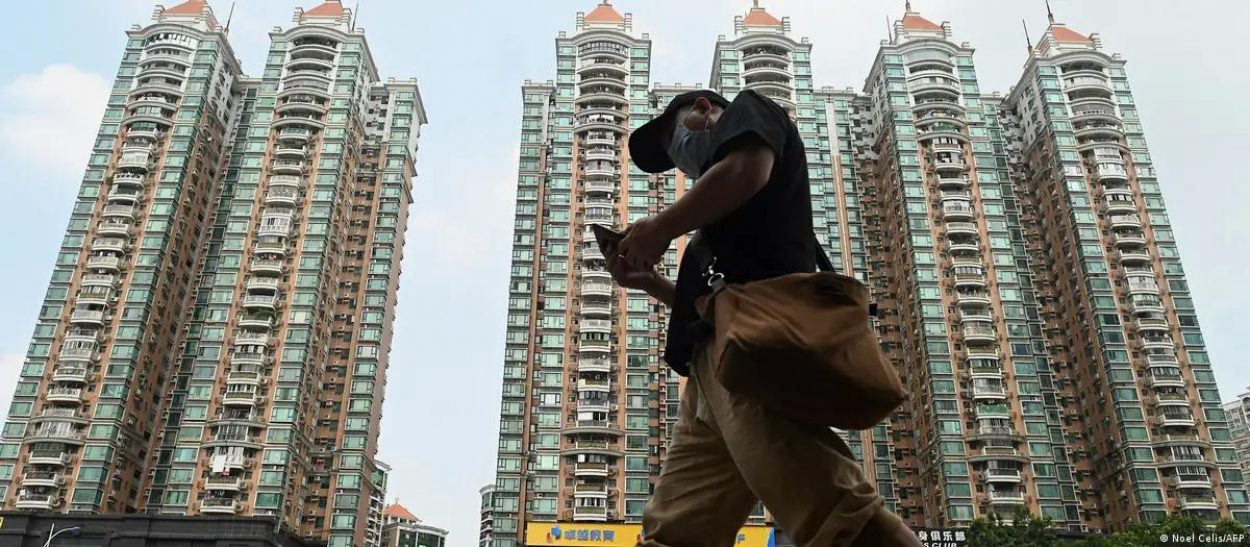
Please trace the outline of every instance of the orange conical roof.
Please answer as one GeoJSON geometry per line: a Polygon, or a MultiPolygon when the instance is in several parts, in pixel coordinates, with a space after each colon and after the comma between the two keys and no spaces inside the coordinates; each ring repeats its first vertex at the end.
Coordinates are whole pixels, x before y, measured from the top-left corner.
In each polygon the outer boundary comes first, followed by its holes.
{"type": "Polygon", "coordinates": [[[747,25],[758,26],[781,26],[783,22],[767,12],[764,8],[760,7],[758,0],[755,0],[752,7],[743,19],[743,23],[747,25]]]}
{"type": "Polygon", "coordinates": [[[169,15],[200,15],[207,6],[207,0],[189,0],[176,6],[165,9],[163,13],[169,15]]]}
{"type": "Polygon", "coordinates": [[[593,10],[584,16],[584,20],[590,22],[622,22],[626,19],[610,5],[610,0],[605,0],[593,10]]]}
{"type": "Polygon", "coordinates": [[[1050,29],[1051,33],[1055,41],[1069,43],[1087,43],[1092,40],[1087,36],[1074,31],[1060,24],[1051,24],[1050,29]]]}
{"type": "Polygon", "coordinates": [[[383,514],[389,517],[394,517],[406,520],[419,521],[419,519],[403,506],[398,503],[394,503],[386,507],[383,514]]]}
{"type": "Polygon", "coordinates": [[[321,5],[303,13],[305,16],[324,17],[338,17],[344,15],[344,8],[340,0],[330,0],[325,2],[321,5]]]}
{"type": "Polygon", "coordinates": [[[902,20],[903,27],[910,30],[937,31],[942,30],[942,27],[914,13],[906,13],[902,20]]]}

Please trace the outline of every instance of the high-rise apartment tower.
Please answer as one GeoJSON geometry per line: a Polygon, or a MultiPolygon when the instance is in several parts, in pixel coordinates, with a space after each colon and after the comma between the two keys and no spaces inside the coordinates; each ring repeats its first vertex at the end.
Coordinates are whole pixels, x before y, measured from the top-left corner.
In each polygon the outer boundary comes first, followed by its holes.
{"type": "Polygon", "coordinates": [[[388,469],[375,455],[417,141],[425,116],[415,81],[379,80],[364,34],[339,1],[296,12],[294,27],[274,32],[262,77],[243,78],[223,31],[204,0],[191,0],[170,9],[157,8],[154,24],[133,29],[58,262],[0,444],[5,507],[96,513],[271,515],[302,536],[338,546],[375,544],[379,540],[382,491],[388,469]]]}

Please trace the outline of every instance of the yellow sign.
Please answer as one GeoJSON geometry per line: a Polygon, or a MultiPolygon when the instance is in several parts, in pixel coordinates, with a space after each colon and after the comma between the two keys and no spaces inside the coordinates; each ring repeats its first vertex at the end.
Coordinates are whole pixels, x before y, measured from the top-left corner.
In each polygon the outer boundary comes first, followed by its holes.
{"type": "MultiPolygon", "coordinates": [[[[530,547],[634,547],[641,539],[643,527],[639,524],[622,524],[576,523],[562,522],[560,523],[528,523],[526,530],[526,545],[530,547]]],[[[740,530],[734,547],[773,547],[775,543],[773,529],[767,526],[745,526],[740,530]]]]}

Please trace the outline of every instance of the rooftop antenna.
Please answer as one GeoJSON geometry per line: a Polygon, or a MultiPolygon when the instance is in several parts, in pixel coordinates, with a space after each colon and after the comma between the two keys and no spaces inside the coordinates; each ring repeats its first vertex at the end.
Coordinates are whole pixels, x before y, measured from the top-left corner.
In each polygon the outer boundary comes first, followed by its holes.
{"type": "Polygon", "coordinates": [[[755,9],[759,9],[759,0],[753,0],[753,8],[755,9]]]}
{"type": "Polygon", "coordinates": [[[360,2],[358,0],[355,7],[352,12],[352,17],[350,25],[350,31],[354,32],[359,12],[359,8],[360,2]]]}
{"type": "Polygon", "coordinates": [[[228,34],[233,15],[237,2],[232,1],[230,9],[228,13],[226,24],[224,28],[224,33],[228,34]]]}
{"type": "Polygon", "coordinates": [[[1050,24],[1055,24],[1055,18],[1052,10],[1050,4],[1049,0],[1045,0],[1045,4],[1047,9],[1048,19],[1050,24]]]}
{"type": "Polygon", "coordinates": [[[1033,49],[1033,45],[1029,33],[1027,26],[1027,23],[1023,17],[1022,20],[1022,24],[1026,41],[1027,49],[1031,55],[1033,49]]]}
{"type": "Polygon", "coordinates": [[[885,14],[885,18],[887,25],[887,41],[892,42],[894,39],[892,25],[888,14],[889,13],[885,14]]]}
{"type": "Polygon", "coordinates": [[[907,13],[911,13],[912,11],[911,1],[909,0],[905,0],[905,10],[907,13]]]}

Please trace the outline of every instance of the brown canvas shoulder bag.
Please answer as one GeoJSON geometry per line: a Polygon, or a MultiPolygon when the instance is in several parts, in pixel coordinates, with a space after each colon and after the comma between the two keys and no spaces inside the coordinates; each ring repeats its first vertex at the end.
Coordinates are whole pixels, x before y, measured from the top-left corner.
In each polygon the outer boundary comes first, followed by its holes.
{"type": "Polygon", "coordinates": [[[709,282],[714,292],[700,300],[700,314],[714,329],[708,348],[715,377],[730,391],[752,398],[776,412],[802,422],[848,429],[868,429],[883,421],[906,398],[906,392],[891,363],[885,358],[870,320],[868,288],[856,279],[831,272],[833,267],[817,241],[819,273],[798,273],[742,284],[727,283],[709,267],[709,282]]]}

